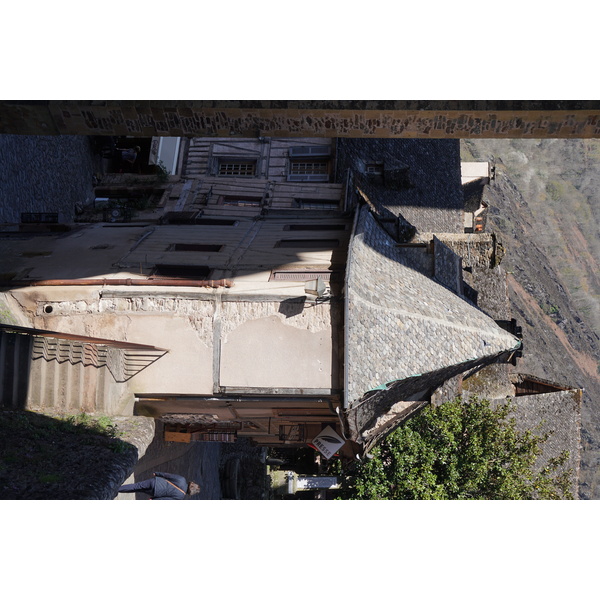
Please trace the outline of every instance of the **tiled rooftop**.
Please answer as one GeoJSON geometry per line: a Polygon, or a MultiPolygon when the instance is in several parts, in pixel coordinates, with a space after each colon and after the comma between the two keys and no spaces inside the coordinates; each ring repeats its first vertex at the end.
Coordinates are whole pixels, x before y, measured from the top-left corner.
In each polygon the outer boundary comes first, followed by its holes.
{"type": "Polygon", "coordinates": [[[420,232],[439,232],[462,233],[464,229],[464,201],[461,183],[461,166],[459,140],[377,139],[363,139],[339,138],[337,146],[337,181],[344,181],[346,169],[351,169],[356,183],[372,201],[394,216],[400,215],[420,232]],[[379,163],[384,172],[381,176],[367,175],[367,166],[379,163]]]}
{"type": "MultiPolygon", "coordinates": [[[[517,347],[520,341],[500,328],[491,318],[469,303],[422,272],[421,261],[414,262],[414,249],[398,248],[365,207],[360,211],[356,231],[349,250],[348,286],[347,359],[347,406],[357,401],[368,391],[390,382],[499,354],[517,347]]],[[[421,258],[427,252],[423,247],[421,258]]]]}

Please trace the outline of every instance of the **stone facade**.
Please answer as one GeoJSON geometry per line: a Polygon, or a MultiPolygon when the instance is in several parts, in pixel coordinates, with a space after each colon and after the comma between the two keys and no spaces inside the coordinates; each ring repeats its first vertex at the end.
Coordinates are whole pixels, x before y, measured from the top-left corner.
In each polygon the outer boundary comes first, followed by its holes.
{"type": "Polygon", "coordinates": [[[526,137],[533,138],[600,137],[600,105],[595,101],[322,101],[58,101],[5,101],[0,104],[0,132],[22,134],[123,135],[136,136],[224,136],[235,135],[247,137],[269,136],[288,137],[309,136],[378,138],[393,137],[438,139],[443,138],[503,138],[526,137]]]}

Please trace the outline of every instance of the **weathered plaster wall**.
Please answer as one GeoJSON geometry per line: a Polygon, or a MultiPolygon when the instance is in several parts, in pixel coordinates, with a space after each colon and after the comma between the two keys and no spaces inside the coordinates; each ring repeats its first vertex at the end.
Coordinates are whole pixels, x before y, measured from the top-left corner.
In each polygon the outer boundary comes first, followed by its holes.
{"type": "Polygon", "coordinates": [[[227,302],[222,305],[221,358],[220,384],[224,386],[241,387],[336,388],[337,358],[338,346],[332,338],[332,320],[338,320],[337,309],[330,303],[314,304],[299,302],[286,304],[274,303],[227,302]]]}
{"type": "Polygon", "coordinates": [[[22,292],[21,302],[28,305],[34,316],[32,326],[44,329],[144,344],[167,349],[168,353],[133,377],[127,385],[131,393],[182,394],[214,394],[219,387],[304,388],[337,388],[341,384],[338,380],[338,342],[333,333],[341,328],[341,304],[335,301],[315,303],[302,297],[283,301],[221,301],[216,295],[210,299],[172,296],[167,293],[101,289],[101,295],[88,289],[66,292],[64,287],[22,292]]]}

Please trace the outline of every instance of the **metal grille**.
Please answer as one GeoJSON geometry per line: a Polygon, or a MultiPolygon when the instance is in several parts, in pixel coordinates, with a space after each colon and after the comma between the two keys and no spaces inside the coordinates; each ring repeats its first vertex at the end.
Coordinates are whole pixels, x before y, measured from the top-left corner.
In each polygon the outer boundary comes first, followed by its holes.
{"type": "Polygon", "coordinates": [[[327,210],[339,210],[339,203],[331,201],[322,201],[315,199],[295,199],[295,202],[298,207],[304,209],[327,210]]]}
{"type": "Polygon", "coordinates": [[[332,274],[330,271],[273,271],[270,277],[269,281],[309,281],[320,277],[323,281],[330,281],[332,274]]]}
{"type": "Polygon", "coordinates": [[[295,160],[290,163],[290,175],[327,175],[329,171],[329,162],[324,160],[314,161],[301,161],[295,160]]]}
{"type": "Polygon", "coordinates": [[[243,206],[260,207],[263,198],[253,197],[224,196],[222,202],[224,205],[239,206],[243,206]]]}
{"type": "Polygon", "coordinates": [[[227,162],[219,162],[218,175],[220,176],[233,177],[237,176],[248,177],[254,177],[256,170],[256,161],[229,161],[227,162]]]}

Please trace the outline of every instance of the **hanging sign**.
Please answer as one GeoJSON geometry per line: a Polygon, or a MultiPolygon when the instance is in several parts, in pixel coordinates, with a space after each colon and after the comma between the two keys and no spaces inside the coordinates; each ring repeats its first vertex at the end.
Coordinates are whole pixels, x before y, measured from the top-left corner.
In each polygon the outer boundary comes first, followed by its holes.
{"type": "Polygon", "coordinates": [[[311,444],[328,459],[330,458],[344,445],[345,441],[334,429],[328,426],[312,440],[311,444]]]}

